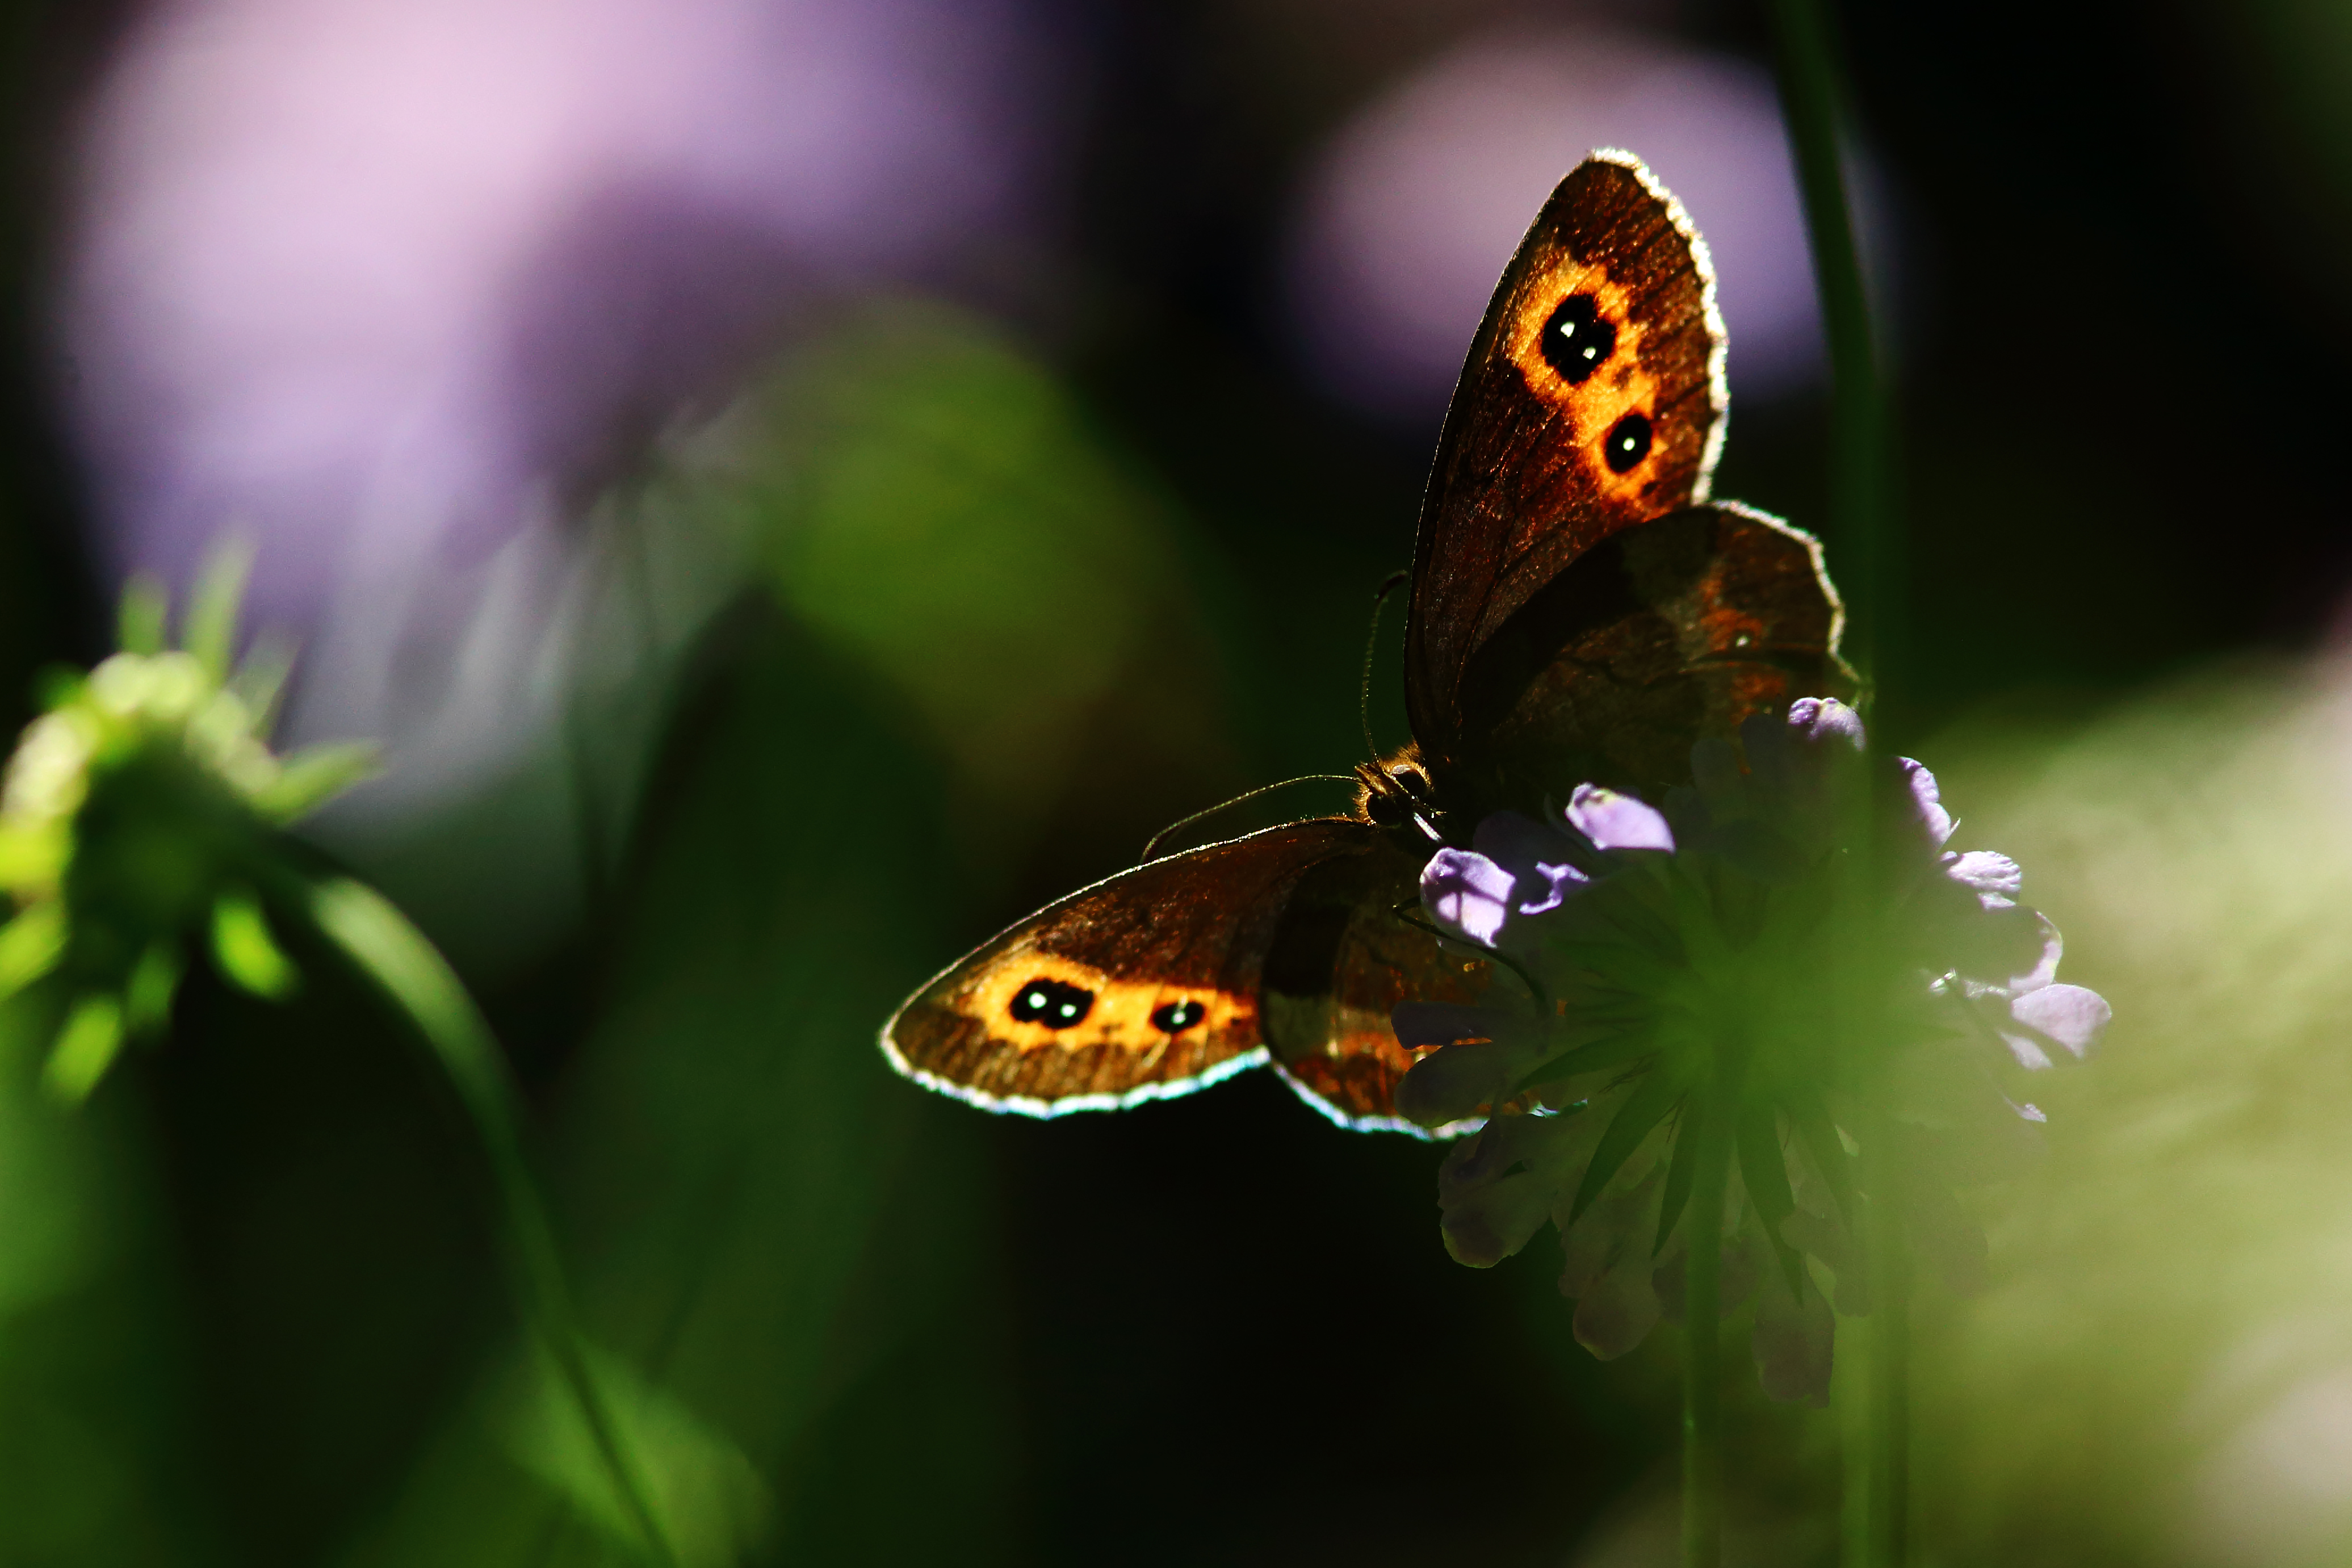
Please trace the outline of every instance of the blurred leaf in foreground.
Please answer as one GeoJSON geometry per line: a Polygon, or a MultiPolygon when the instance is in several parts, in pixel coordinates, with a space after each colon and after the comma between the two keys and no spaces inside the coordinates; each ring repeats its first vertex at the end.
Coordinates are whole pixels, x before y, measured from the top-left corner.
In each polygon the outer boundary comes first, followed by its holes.
{"type": "MultiPolygon", "coordinates": [[[[946,306],[898,300],[854,310],[682,454],[646,502],[749,545],[782,607],[742,616],[706,650],[721,677],[690,706],[647,798],[632,875],[622,881],[591,1035],[561,1101],[559,1200],[591,1335],[651,1387],[643,1458],[667,1508],[702,1510],[667,1521],[682,1549],[830,1562],[986,1561],[1004,1553],[1019,1455],[986,1268],[986,1186],[973,1164],[980,1131],[900,1090],[874,1051],[873,1032],[898,997],[964,935],[959,872],[1013,875],[1044,823],[1083,847],[1063,805],[1133,776],[1196,805],[1220,751],[1200,671],[1211,662],[1186,580],[1179,520],[1102,441],[1055,377],[990,323],[946,306]]],[[[557,1432],[512,1403],[528,1379],[495,1374],[353,1557],[356,1563],[594,1561],[630,1548],[571,1485],[557,1432]]]]}
{"type": "Polygon", "coordinates": [[[781,599],[812,633],[878,677],[876,694],[906,713],[953,766],[958,855],[984,873],[1010,868],[1046,821],[1069,828],[1067,801],[1128,790],[1168,790],[1169,816],[1213,797],[1232,769],[1202,675],[1213,664],[1179,517],[1166,497],[1103,438],[1075,395],[995,324],[940,303],[902,300],[866,305],[788,361],[705,445],[708,502],[755,540],[781,599]]]}
{"type": "Polygon", "coordinates": [[[119,1101],[85,1115],[68,1112],[37,1089],[42,1053],[55,1012],[22,995],[0,1005],[0,1563],[58,1563],[105,1568],[221,1562],[208,1500],[184,1459],[194,1435],[192,1387],[175,1319],[183,1302],[163,1277],[154,1239],[152,1173],[119,1101]]]}
{"type": "Polygon", "coordinates": [[[2052,916],[2074,938],[2083,973],[2134,1025],[2097,1073],[2049,1081],[2050,1157],[1990,1210],[1994,1281],[1990,1294],[1921,1327],[1918,1342],[1922,1531],[1951,1562],[2302,1565],[2342,1562],[2352,1552],[2352,684],[2341,661],[2209,675],[2147,695],[2063,742],[2004,731],[1991,717],[1937,742],[1955,795],[1971,803],[1970,827],[2030,858],[2052,916]]]}
{"type": "MultiPolygon", "coordinates": [[[[737,625],[728,676],[692,707],[654,802],[603,987],[605,1005],[560,1110],[558,1198],[591,1334],[662,1390],[646,1421],[677,1436],[668,1458],[648,1456],[677,1540],[724,1562],[729,1542],[762,1560],[986,1562],[1000,1555],[1015,1444],[980,1251],[987,1223],[971,1145],[953,1131],[915,1138],[928,1107],[890,1080],[871,1044],[875,1023],[937,952],[939,909],[919,895],[938,861],[938,805],[924,765],[877,728],[870,691],[821,650],[763,611],[737,625]]],[[[511,1373],[493,1378],[415,1473],[400,1505],[349,1560],[358,1564],[628,1562],[623,1542],[556,1498],[566,1464],[561,1431],[532,1427],[511,1373]],[[558,1476],[553,1492],[525,1471],[558,1476]]]]}

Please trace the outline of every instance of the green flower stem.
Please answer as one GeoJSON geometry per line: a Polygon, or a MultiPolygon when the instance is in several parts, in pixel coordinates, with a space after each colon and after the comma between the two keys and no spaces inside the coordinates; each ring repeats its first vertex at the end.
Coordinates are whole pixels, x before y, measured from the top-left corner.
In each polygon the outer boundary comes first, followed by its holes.
{"type": "Polygon", "coordinates": [[[1832,24],[1822,0],[1772,0],[1783,109],[1796,157],[1832,374],[1832,542],[1839,551],[1851,618],[1844,646],[1862,671],[1880,709],[1902,665],[1895,644],[1906,624],[1898,599],[1903,578],[1902,541],[1891,517],[1892,430],[1839,152],[1845,101],[1832,24]]]}
{"type": "Polygon", "coordinates": [[[1868,1252],[1871,1299],[1864,1418],[1864,1568],[1898,1568],[1908,1561],[1909,1384],[1909,1295],[1911,1259],[1899,1217],[1899,1173],[1883,1135],[1874,1140],[1881,1152],[1871,1162],[1868,1252]]]}
{"type": "MultiPolygon", "coordinates": [[[[1880,369],[1845,184],[1839,134],[1846,106],[1835,40],[1823,0],[1774,0],[1771,7],[1785,114],[1796,156],[1832,366],[1832,541],[1840,551],[1851,618],[1845,646],[1870,689],[1877,725],[1905,663],[1898,641],[1906,624],[1899,599],[1904,574],[1903,541],[1892,515],[1892,424],[1880,369]]],[[[1873,1300],[1864,1406],[1862,1564],[1866,1568],[1899,1568],[1907,1556],[1908,1387],[1907,1253],[1885,1169],[1874,1184],[1871,1245],[1873,1300]]],[[[1855,883],[1871,885],[1870,866],[1855,865],[1855,883]]]]}
{"type": "Polygon", "coordinates": [[[505,1266],[527,1323],[541,1341],[576,1399],[610,1480],[636,1531],[658,1563],[676,1565],[676,1552],[656,1520],[603,1390],[591,1373],[546,1210],[522,1155],[516,1091],[506,1063],[478,1008],[440,952],[391,902],[369,887],[348,878],[331,878],[294,889],[320,931],[382,989],[413,1022],[446,1071],[481,1140],[502,1210],[500,1232],[505,1266]]]}
{"type": "Polygon", "coordinates": [[[1732,1142],[1727,1117],[1717,1126],[1694,1126],[1683,1134],[1700,1136],[1688,1208],[1684,1300],[1685,1349],[1682,1560],[1685,1568],[1719,1568],[1722,1559],[1723,1465],[1721,1398],[1720,1237],[1732,1142]]]}

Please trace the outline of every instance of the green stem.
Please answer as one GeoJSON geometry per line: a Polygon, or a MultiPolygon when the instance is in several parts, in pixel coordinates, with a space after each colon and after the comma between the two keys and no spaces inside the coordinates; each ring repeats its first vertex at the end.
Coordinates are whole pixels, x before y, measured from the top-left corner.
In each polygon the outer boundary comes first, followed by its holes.
{"type": "MultiPolygon", "coordinates": [[[[1852,619],[1845,646],[1871,690],[1873,729],[1884,737],[1888,699],[1907,666],[1899,641],[1906,625],[1900,599],[1905,574],[1902,535],[1892,516],[1892,429],[1847,195],[1841,150],[1846,106],[1832,23],[1822,0],[1774,0],[1771,7],[1785,112],[1796,156],[1832,371],[1832,538],[1842,553],[1852,619]]],[[[1908,1424],[1907,1261],[1884,1137],[1873,1138],[1882,1162],[1871,1184],[1873,1304],[1864,1401],[1863,1560],[1871,1568],[1899,1568],[1907,1556],[1908,1424]]],[[[1865,894],[1876,885],[1872,802],[1864,799],[1849,885],[1865,894]]],[[[1863,952],[1864,932],[1854,931],[1853,952],[1863,952]]]]}
{"type": "Polygon", "coordinates": [[[501,1209],[499,1231],[506,1270],[527,1324],[540,1341],[576,1399],[607,1476],[633,1526],[657,1562],[675,1565],[677,1553],[656,1517],[607,1400],[589,1364],[547,1213],[522,1154],[517,1093],[503,1056],[462,983],[435,947],[388,900],[356,879],[334,878],[306,885],[307,910],[320,931],[384,992],[413,1022],[446,1070],[481,1141],[501,1209]]]}
{"type": "Polygon", "coordinates": [[[1719,1568],[1722,1559],[1723,1466],[1721,1406],[1720,1296],[1721,1226],[1732,1144],[1727,1118],[1725,1125],[1687,1127],[1683,1135],[1701,1137],[1685,1220],[1683,1522],[1683,1568],[1719,1568]]]}
{"type": "Polygon", "coordinates": [[[1899,600],[1904,573],[1901,535],[1892,521],[1892,430],[1841,158],[1845,104],[1835,38],[1822,0],[1772,0],[1783,108],[1797,162],[1832,368],[1832,539],[1841,552],[1851,618],[1845,647],[1866,679],[1879,709],[1902,666],[1896,643],[1905,624],[1899,600]]]}
{"type": "Polygon", "coordinates": [[[1895,1169],[1883,1121],[1870,1173],[1869,1254],[1871,1304],[1867,1383],[1864,1391],[1864,1562],[1871,1568],[1900,1568],[1908,1561],[1909,1382],[1909,1296],[1911,1260],[1900,1220],[1900,1172],[1895,1169]]]}

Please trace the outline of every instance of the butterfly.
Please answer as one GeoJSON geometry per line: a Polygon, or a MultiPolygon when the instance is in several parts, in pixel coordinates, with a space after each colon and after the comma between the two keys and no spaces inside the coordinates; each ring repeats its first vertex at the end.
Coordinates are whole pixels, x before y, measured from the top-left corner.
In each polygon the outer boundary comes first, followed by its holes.
{"type": "Polygon", "coordinates": [[[884,1026],[881,1047],[895,1068],[923,1085],[989,1110],[1046,1117],[1181,1095],[1268,1061],[1309,1103],[1347,1127],[1423,1132],[1394,1113],[1393,1090],[1414,1059],[1391,1030],[1391,1008],[1404,999],[1473,1002],[1496,979],[1486,958],[1441,936],[1419,918],[1418,878],[1432,854],[1499,808],[1534,813],[1589,780],[1651,797],[1687,777],[1691,744],[1807,695],[1851,695],[1853,679],[1836,652],[1843,614],[1811,537],[1753,509],[1707,500],[1726,425],[1725,342],[1707,251],[1678,204],[1631,154],[1604,150],[1578,165],[1553,191],[1504,272],[1475,335],[1444,423],[1416,535],[1407,617],[1404,682],[1412,743],[1358,767],[1355,807],[1155,859],[1064,898],[990,941],[918,991],[884,1026]]]}

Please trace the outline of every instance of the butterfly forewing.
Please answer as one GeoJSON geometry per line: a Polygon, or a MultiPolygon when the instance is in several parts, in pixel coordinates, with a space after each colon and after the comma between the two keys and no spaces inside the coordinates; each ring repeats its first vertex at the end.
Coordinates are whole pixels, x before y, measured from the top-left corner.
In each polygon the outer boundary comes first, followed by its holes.
{"type": "Polygon", "coordinates": [[[1473,344],[1444,426],[1417,538],[1407,645],[1407,700],[1415,737],[1443,789],[1476,738],[1461,706],[1463,673],[1473,654],[1572,560],[1614,531],[1703,500],[1723,426],[1722,336],[1706,250],[1672,197],[1630,155],[1602,153],[1584,162],[1557,186],[1505,272],[1473,344]]]}

